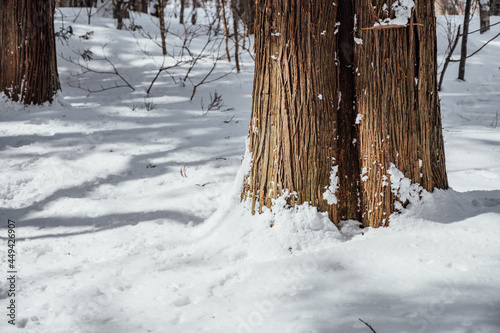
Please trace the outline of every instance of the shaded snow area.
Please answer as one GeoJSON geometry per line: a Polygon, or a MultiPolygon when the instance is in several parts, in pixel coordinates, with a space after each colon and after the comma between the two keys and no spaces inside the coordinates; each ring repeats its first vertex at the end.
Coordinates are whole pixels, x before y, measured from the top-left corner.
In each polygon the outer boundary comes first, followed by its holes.
{"type": "MultiPolygon", "coordinates": [[[[466,82],[456,82],[457,64],[450,65],[441,96],[449,178],[452,189],[429,194],[391,217],[390,228],[360,230],[356,221],[344,221],[338,231],[328,220],[327,216],[306,205],[288,210],[284,199],[278,199],[275,211],[252,217],[249,207],[239,202],[239,193],[252,156],[248,153],[243,161],[250,117],[253,64],[247,53],[243,55],[242,72],[199,87],[191,102],[192,83],[180,81],[186,71],[172,70],[175,83],[167,73],[161,74],[147,99],[145,93],[162,61],[160,47],[139,36],[139,44],[130,32],[113,30],[113,19],[95,16],[91,28],[82,15],[73,23],[77,11],[63,9],[65,26],[72,25],[76,36],[95,31],[92,39],[72,37],[68,45],[58,42],[59,53],[71,54],[70,48],[90,49],[97,59],[103,43],[109,59],[136,90],[121,88],[87,96],[88,92],[68,85],[96,88],[119,81],[115,76],[89,73],[84,77],[73,76],[79,68],[58,58],[63,92],[55,106],[25,107],[0,99],[0,134],[1,266],[4,276],[0,281],[1,332],[52,333],[288,332],[292,333],[371,332],[359,317],[380,333],[424,332],[491,333],[500,332],[500,67],[500,41],[494,42],[467,62],[466,82]],[[7,219],[15,220],[17,237],[16,326],[7,324],[7,219]],[[216,89],[226,107],[207,112],[207,106],[216,89]],[[146,45],[153,58],[144,54],[138,45],[146,45]],[[155,104],[148,112],[146,102],[155,104]]],[[[204,57],[193,71],[190,78],[196,85],[211,68],[214,61],[204,57]]],[[[471,50],[495,35],[498,29],[483,35],[470,35],[471,50]]],[[[134,22],[154,34],[155,25],[148,17],[138,15],[134,22]]],[[[218,75],[230,71],[234,64],[221,61],[213,74],[218,75]]],[[[204,46],[203,33],[199,33],[192,47],[199,50],[204,46]]],[[[61,14],[58,10],[56,30],[62,25],[61,14]]],[[[394,177],[403,187],[403,178],[394,171],[394,177]]],[[[169,51],[180,45],[169,39],[169,51]]],[[[444,43],[439,48],[440,60],[446,51],[444,43]]],[[[170,32],[181,28],[172,22],[170,32]]]]}

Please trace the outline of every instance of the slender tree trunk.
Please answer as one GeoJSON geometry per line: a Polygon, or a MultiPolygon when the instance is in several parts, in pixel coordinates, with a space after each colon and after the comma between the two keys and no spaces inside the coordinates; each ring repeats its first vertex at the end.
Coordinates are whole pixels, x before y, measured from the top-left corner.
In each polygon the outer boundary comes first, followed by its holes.
{"type": "Polygon", "coordinates": [[[113,17],[118,20],[117,21],[117,29],[120,30],[123,28],[123,19],[127,17],[128,16],[128,12],[126,6],[126,4],[124,0],[113,0],[114,5],[113,10],[113,17]]]}
{"type": "Polygon", "coordinates": [[[405,205],[407,199],[391,191],[390,177],[393,165],[413,183],[417,183],[430,192],[435,188],[447,188],[447,184],[436,77],[436,26],[433,1],[417,0],[407,26],[375,28],[376,18],[372,6],[392,8],[393,0],[344,0],[333,6],[331,1],[323,0],[303,1],[299,0],[281,1],[265,0],[257,2],[257,10],[255,46],[257,55],[255,72],[249,149],[252,154],[252,167],[243,190],[242,198],[252,200],[252,211],[272,206],[272,200],[286,193],[295,193],[288,198],[290,205],[308,203],[328,213],[334,223],[347,219],[359,219],[366,226],[388,226],[388,217],[395,209],[396,200],[405,205]]]}
{"type": "Polygon", "coordinates": [[[52,102],[55,95],[60,88],[57,67],[54,27],[55,0],[2,0],[0,10],[0,89],[10,98],[15,101],[20,101],[26,104],[41,104],[48,101],[52,102]]]}
{"type": "Polygon", "coordinates": [[[164,11],[166,3],[166,1],[164,0],[158,0],[158,16],[160,28],[160,32],[162,44],[162,53],[165,57],[167,55],[166,40],[166,35],[165,18],[164,11]]]}
{"type": "Polygon", "coordinates": [[[458,79],[461,80],[465,80],[465,70],[467,55],[467,48],[469,29],[470,18],[471,4],[472,0],[467,0],[466,5],[464,16],[464,29],[462,39],[461,56],[459,66],[459,70],[458,79]]]}
{"type": "Polygon", "coordinates": [[[231,62],[231,58],[229,50],[229,44],[228,46],[229,40],[229,32],[226,15],[225,6],[225,0],[220,0],[221,4],[222,14],[223,25],[224,29],[225,41],[225,49],[227,58],[229,62],[231,62]]]}
{"type": "Polygon", "coordinates": [[[191,21],[192,25],[195,25],[197,21],[197,12],[196,10],[198,6],[197,0],[193,0],[192,7],[193,5],[193,12],[191,17],[191,21]]]}
{"type": "Polygon", "coordinates": [[[141,1],[140,5],[141,3],[140,9],[142,13],[148,13],[148,1],[146,0],[141,0],[141,1]]]}
{"type": "Polygon", "coordinates": [[[238,5],[237,0],[231,0],[231,4],[233,20],[234,41],[235,43],[235,54],[234,56],[235,60],[235,64],[237,72],[238,73],[240,72],[239,55],[239,42],[238,21],[239,23],[238,5]]]}
{"type": "Polygon", "coordinates": [[[490,1],[486,0],[479,0],[480,8],[480,33],[482,34],[489,30],[490,30],[490,1]]]}
{"type": "Polygon", "coordinates": [[[180,21],[179,19],[180,24],[184,24],[184,17],[185,5],[185,1],[187,0],[180,0],[180,21]]]}

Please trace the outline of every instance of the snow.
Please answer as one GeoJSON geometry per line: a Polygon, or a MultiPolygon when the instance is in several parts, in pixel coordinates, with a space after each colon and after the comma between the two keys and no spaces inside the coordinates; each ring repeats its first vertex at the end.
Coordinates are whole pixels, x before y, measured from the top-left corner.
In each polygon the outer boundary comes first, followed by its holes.
{"type": "MultiPolygon", "coordinates": [[[[441,94],[447,165],[451,190],[430,193],[390,217],[390,228],[360,229],[358,221],[343,221],[338,229],[308,204],[288,210],[285,196],[277,199],[275,210],[252,216],[248,203],[240,203],[240,193],[253,158],[245,147],[250,117],[253,66],[249,56],[242,57],[242,72],[200,87],[193,101],[189,101],[192,85],[178,83],[183,71],[174,72],[176,83],[167,75],[160,76],[149,97],[157,107],[149,111],[131,107],[144,104],[145,92],[157,70],[157,63],[142,53],[129,32],[113,30],[113,19],[95,16],[89,28],[83,15],[73,24],[77,12],[64,8],[66,26],[71,23],[77,36],[94,29],[95,39],[69,42],[71,46],[99,50],[106,41],[108,55],[137,91],[124,88],[93,94],[74,88],[76,67],[58,58],[63,92],[54,105],[23,107],[0,97],[0,165],[1,239],[7,240],[7,219],[16,221],[18,279],[16,283],[17,327],[7,324],[5,313],[0,324],[1,332],[54,333],[133,332],[370,332],[359,318],[369,323],[378,332],[499,332],[500,324],[500,136],[497,122],[500,102],[500,76],[498,61],[500,44],[493,43],[467,62],[466,82],[455,81],[458,64],[450,64],[441,94]],[[200,106],[216,88],[230,111],[210,111],[204,116],[200,106]]],[[[115,77],[89,74],[81,85],[114,84],[115,77]]],[[[191,79],[197,83],[212,66],[212,60],[203,60],[191,79]]],[[[6,314],[8,280],[0,279],[0,306],[6,314]]],[[[494,30],[484,35],[470,35],[471,49],[492,37],[494,30]]],[[[2,241],[0,267],[7,272],[6,241],[2,241]]],[[[153,23],[145,16],[138,16],[135,22],[153,31],[153,23]]],[[[233,65],[221,61],[215,72],[231,71],[233,65]]],[[[160,50],[152,44],[148,48],[160,62],[160,50]]],[[[440,58],[445,54],[444,38],[440,32],[440,58]]],[[[69,52],[68,47],[58,42],[59,51],[69,52]]],[[[398,191],[405,178],[397,175],[398,191]]],[[[194,48],[202,48],[203,42],[195,41],[194,48]]],[[[480,26],[476,18],[471,29],[480,26]]],[[[169,29],[181,29],[176,23],[169,29]]]]}
{"type": "MultiPolygon", "coordinates": [[[[402,26],[407,25],[411,17],[412,11],[415,5],[413,0],[395,0],[391,6],[394,13],[394,18],[387,18],[381,21],[376,22],[374,25],[375,27],[380,26],[384,26],[397,25],[402,26]]],[[[388,9],[386,4],[384,4],[382,9],[384,13],[389,14],[388,9]]]]}
{"type": "Polygon", "coordinates": [[[361,123],[363,116],[362,114],[357,114],[356,121],[355,119],[355,124],[357,125],[361,124],[361,123]]]}
{"type": "Polygon", "coordinates": [[[338,188],[339,179],[337,175],[339,166],[334,164],[336,162],[335,161],[334,157],[332,162],[333,164],[329,179],[329,186],[327,186],[325,192],[323,193],[323,197],[327,202],[330,205],[338,203],[335,194],[338,188]]]}

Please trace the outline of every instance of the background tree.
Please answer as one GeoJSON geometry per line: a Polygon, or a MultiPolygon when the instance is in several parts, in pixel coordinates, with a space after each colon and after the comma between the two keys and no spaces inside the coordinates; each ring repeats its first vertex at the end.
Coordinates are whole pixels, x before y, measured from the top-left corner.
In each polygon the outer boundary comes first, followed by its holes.
{"type": "Polygon", "coordinates": [[[479,1],[480,19],[480,33],[482,34],[487,31],[490,30],[490,9],[491,1],[489,0],[477,0],[479,1]]]}
{"type": "Polygon", "coordinates": [[[417,0],[406,25],[387,24],[381,27],[381,22],[389,22],[395,15],[392,1],[339,1],[337,6],[326,0],[298,1],[278,1],[267,0],[257,2],[256,23],[256,60],[249,148],[253,157],[251,170],[241,197],[252,200],[252,211],[261,210],[263,206],[272,207],[272,200],[286,193],[295,193],[288,198],[290,205],[308,203],[327,213],[335,223],[347,219],[359,219],[366,226],[376,227],[389,224],[387,219],[394,210],[397,199],[406,203],[390,185],[390,170],[393,165],[414,183],[419,183],[428,191],[438,188],[447,188],[447,184],[436,77],[436,26],[433,1],[417,0]],[[373,11],[386,5],[389,11],[373,11]]]}
{"type": "Polygon", "coordinates": [[[41,104],[53,100],[54,96],[60,88],[57,67],[54,26],[55,0],[1,0],[0,5],[0,89],[10,98],[15,101],[20,101],[26,104],[41,104]]]}
{"type": "Polygon", "coordinates": [[[466,0],[466,4],[464,16],[464,22],[463,26],[464,26],[462,39],[461,52],[461,56],[460,60],[459,69],[458,79],[461,80],[465,80],[465,68],[467,56],[467,48],[469,29],[470,18],[471,6],[472,0],[466,0]]]}

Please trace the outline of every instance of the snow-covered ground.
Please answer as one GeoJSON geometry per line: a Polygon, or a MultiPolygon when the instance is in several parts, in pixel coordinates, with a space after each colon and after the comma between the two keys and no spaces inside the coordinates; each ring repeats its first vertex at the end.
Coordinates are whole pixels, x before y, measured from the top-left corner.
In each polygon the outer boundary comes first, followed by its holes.
{"type": "MultiPolygon", "coordinates": [[[[441,95],[448,173],[452,190],[435,192],[399,215],[392,215],[390,228],[358,230],[354,221],[343,222],[340,233],[324,216],[308,206],[252,217],[238,199],[250,113],[253,63],[248,55],[243,58],[242,72],[200,87],[191,102],[192,83],[179,83],[186,70],[172,70],[175,81],[163,72],[147,98],[145,92],[160,66],[140,49],[139,44],[161,62],[160,47],[140,36],[137,41],[130,32],[113,30],[113,19],[94,16],[90,28],[83,14],[73,23],[76,11],[65,9],[64,25],[72,25],[75,35],[65,44],[58,42],[59,52],[70,55],[70,47],[82,50],[90,48],[98,59],[104,43],[106,55],[136,90],[122,88],[91,94],[75,87],[80,78],[82,87],[96,89],[122,82],[114,76],[88,73],[84,77],[72,76],[79,68],[58,58],[63,92],[56,105],[25,108],[1,98],[0,103],[0,208],[1,268],[5,276],[0,283],[1,332],[87,333],[194,332],[288,332],[292,333],[371,332],[359,317],[380,333],[425,332],[500,332],[500,45],[499,39],[467,62],[466,82],[456,82],[457,64],[450,65],[441,95]],[[7,229],[7,219],[16,221],[16,328],[8,324],[7,229]],[[226,107],[206,113],[208,101],[217,89],[226,107]],[[94,37],[88,41],[77,37],[93,29],[94,37]],[[143,105],[149,102],[157,106],[148,112],[143,105]]],[[[485,35],[473,34],[470,38],[471,51],[499,32],[498,25],[485,35]]],[[[206,58],[193,71],[192,80],[195,85],[212,66],[212,59],[206,58]]],[[[137,16],[135,23],[152,32],[155,26],[147,16],[137,16]]],[[[213,75],[229,72],[234,65],[221,60],[213,75]]],[[[202,33],[193,43],[193,50],[203,48],[202,33]]],[[[91,60],[91,64],[109,70],[107,63],[91,60]]],[[[447,48],[440,32],[440,57],[447,48]]],[[[179,43],[172,36],[168,47],[175,50],[179,43]]],[[[63,24],[59,12],[56,30],[63,24]]],[[[179,26],[173,22],[169,29],[179,31],[179,26]]]]}

